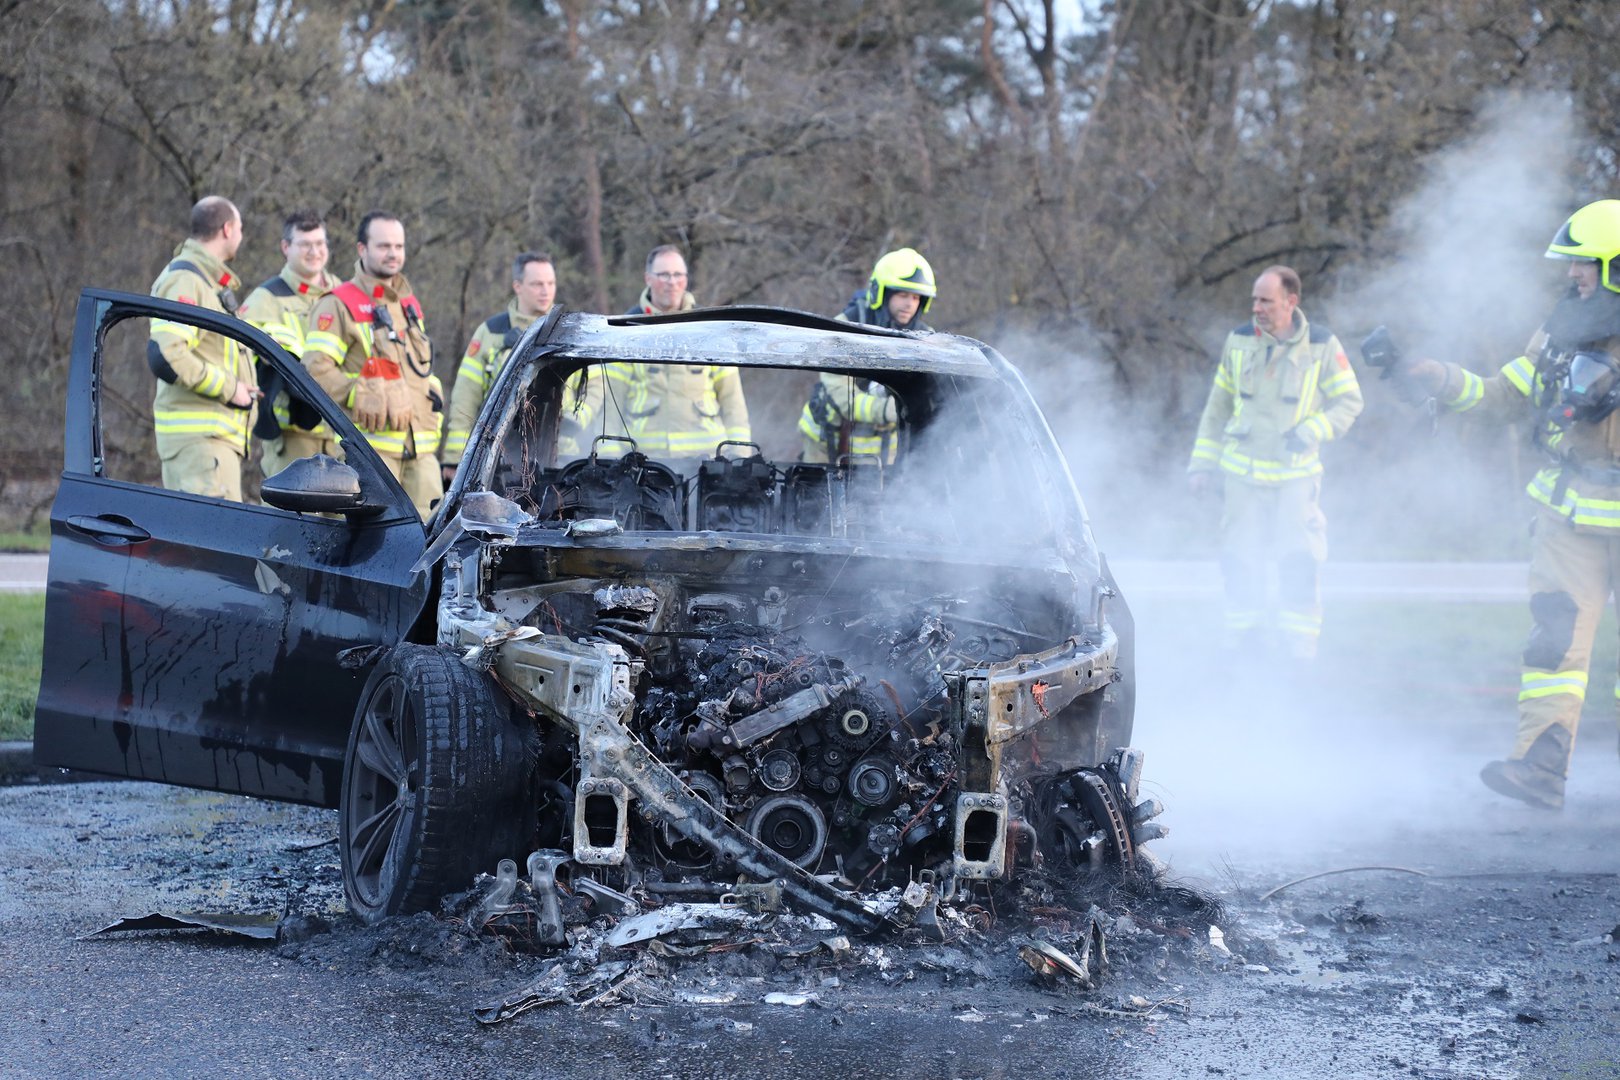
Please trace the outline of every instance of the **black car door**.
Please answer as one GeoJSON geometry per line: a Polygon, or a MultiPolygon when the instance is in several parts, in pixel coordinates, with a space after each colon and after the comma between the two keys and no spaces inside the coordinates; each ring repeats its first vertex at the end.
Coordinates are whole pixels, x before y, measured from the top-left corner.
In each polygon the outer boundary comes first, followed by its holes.
{"type": "Polygon", "coordinates": [[[127,294],[87,289],[79,302],[68,387],[65,468],[53,507],[42,680],[36,713],[35,754],[39,764],[336,807],[347,732],[365,674],[339,666],[341,649],[400,641],[425,607],[429,580],[410,569],[424,549],[424,526],[402,489],[348,419],[316,386],[298,361],[248,324],[200,308],[127,294]],[[369,514],[325,517],[167,490],[158,485],[150,417],[155,380],[143,359],[149,317],[231,336],[277,370],[331,425],[358,477],[369,514]]]}

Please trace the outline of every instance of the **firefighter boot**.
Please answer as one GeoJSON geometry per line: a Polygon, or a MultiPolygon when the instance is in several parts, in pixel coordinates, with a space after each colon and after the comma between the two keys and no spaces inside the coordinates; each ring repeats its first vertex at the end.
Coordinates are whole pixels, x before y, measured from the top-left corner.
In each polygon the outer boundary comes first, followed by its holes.
{"type": "Polygon", "coordinates": [[[1568,729],[1554,725],[1541,734],[1522,758],[1489,762],[1481,771],[1481,779],[1493,791],[1543,809],[1562,810],[1564,803],[1565,776],[1572,742],[1568,729]]]}

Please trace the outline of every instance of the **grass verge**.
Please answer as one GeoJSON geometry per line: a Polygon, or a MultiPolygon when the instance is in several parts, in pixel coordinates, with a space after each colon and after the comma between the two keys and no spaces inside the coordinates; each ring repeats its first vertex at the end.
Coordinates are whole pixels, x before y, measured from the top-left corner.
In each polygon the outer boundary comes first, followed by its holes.
{"type": "Polygon", "coordinates": [[[51,538],[48,528],[42,528],[35,531],[0,531],[0,552],[45,553],[49,551],[51,538]]]}
{"type": "Polygon", "coordinates": [[[0,741],[32,739],[34,710],[42,662],[45,595],[41,593],[0,593],[0,741]]]}

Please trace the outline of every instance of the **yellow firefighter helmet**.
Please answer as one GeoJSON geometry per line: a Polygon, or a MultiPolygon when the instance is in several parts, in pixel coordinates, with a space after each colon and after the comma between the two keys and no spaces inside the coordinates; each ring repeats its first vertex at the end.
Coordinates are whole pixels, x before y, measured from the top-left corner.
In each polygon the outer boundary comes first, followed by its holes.
{"type": "Polygon", "coordinates": [[[868,302],[871,310],[878,310],[886,305],[889,290],[905,291],[917,294],[923,298],[918,314],[927,313],[936,294],[935,278],[931,266],[923,256],[912,248],[903,248],[883,254],[874,266],[868,289],[868,302]]]}
{"type": "Polygon", "coordinates": [[[1552,240],[1545,253],[1547,258],[1586,260],[1595,261],[1600,268],[1601,282],[1606,289],[1620,293],[1620,273],[1616,272],[1614,261],[1620,254],[1620,200],[1605,199],[1590,203],[1578,210],[1567,219],[1552,240]]]}

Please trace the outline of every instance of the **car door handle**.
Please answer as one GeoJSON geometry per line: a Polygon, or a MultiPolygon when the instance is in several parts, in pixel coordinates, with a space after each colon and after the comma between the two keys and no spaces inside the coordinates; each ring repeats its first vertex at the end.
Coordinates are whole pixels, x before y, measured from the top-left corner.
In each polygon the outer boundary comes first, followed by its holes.
{"type": "Polygon", "coordinates": [[[127,544],[143,542],[151,538],[150,533],[125,519],[110,516],[102,517],[75,514],[67,519],[68,526],[77,532],[87,535],[100,542],[112,544],[127,544]]]}

